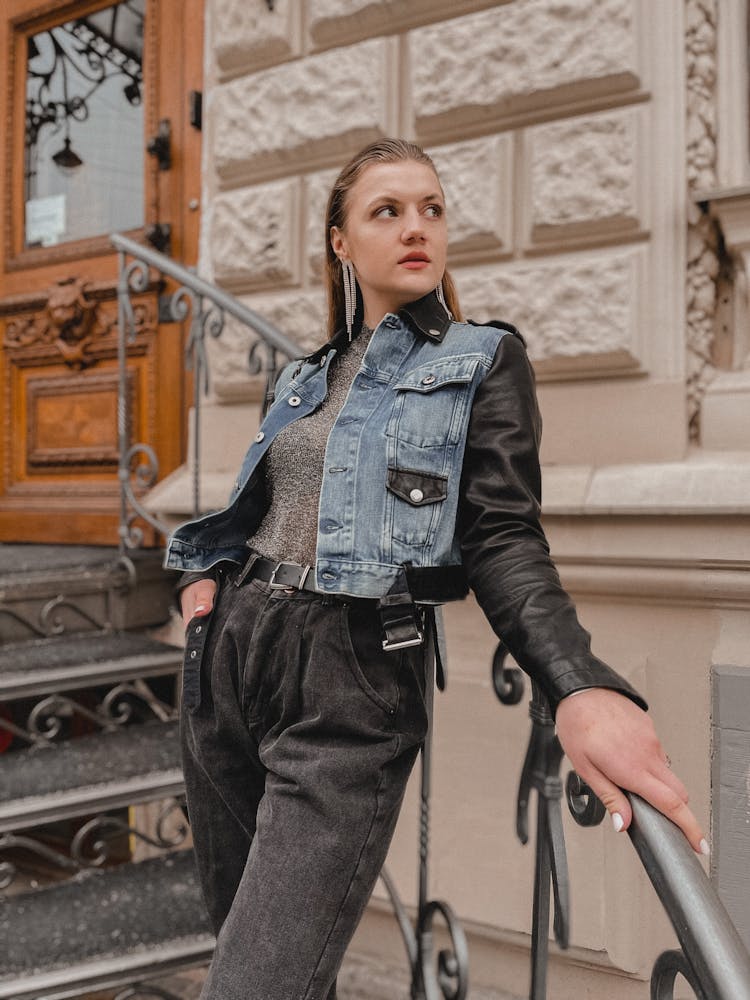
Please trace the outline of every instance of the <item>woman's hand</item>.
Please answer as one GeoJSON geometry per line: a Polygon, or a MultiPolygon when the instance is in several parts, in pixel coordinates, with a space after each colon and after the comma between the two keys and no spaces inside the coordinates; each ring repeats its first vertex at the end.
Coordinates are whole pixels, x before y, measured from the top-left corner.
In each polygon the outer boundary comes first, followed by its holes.
{"type": "Polygon", "coordinates": [[[557,709],[556,726],[560,742],[574,769],[600,799],[610,814],[616,831],[627,829],[632,819],[630,804],[622,789],[634,792],[650,803],[681,828],[694,850],[708,855],[708,845],[697,820],[688,806],[688,794],[683,784],[671,771],[668,757],[661,745],[650,717],[631,700],[618,692],[604,688],[592,688],[562,699],[557,709]]]}
{"type": "Polygon", "coordinates": [[[186,626],[193,617],[199,617],[207,615],[212,609],[217,589],[217,584],[215,580],[207,578],[191,584],[184,588],[181,593],[181,611],[183,620],[186,626]]]}

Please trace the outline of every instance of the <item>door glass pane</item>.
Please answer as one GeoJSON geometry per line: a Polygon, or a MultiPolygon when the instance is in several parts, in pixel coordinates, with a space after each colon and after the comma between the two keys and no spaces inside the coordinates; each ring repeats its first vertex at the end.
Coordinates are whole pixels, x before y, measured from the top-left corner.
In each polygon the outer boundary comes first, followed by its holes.
{"type": "Polygon", "coordinates": [[[141,226],[144,220],[143,162],[144,152],[142,93],[143,87],[144,0],[125,0],[81,18],[70,20],[28,37],[25,157],[25,247],[43,246],[141,226]]]}

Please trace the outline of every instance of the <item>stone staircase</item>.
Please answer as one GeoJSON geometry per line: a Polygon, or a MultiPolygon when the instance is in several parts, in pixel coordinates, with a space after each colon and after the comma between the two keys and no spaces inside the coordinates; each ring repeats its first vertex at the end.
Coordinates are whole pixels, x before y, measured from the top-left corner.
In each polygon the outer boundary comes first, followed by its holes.
{"type": "MultiPolygon", "coordinates": [[[[0,1000],[72,997],[107,989],[138,997],[138,983],[208,961],[214,944],[203,909],[187,837],[175,707],[183,651],[148,634],[168,619],[172,582],[160,568],[160,554],[146,551],[124,560],[115,549],[81,546],[0,545],[0,941],[4,958],[0,966],[0,1000]]],[[[144,985],[143,996],[156,995],[144,985]]]]}

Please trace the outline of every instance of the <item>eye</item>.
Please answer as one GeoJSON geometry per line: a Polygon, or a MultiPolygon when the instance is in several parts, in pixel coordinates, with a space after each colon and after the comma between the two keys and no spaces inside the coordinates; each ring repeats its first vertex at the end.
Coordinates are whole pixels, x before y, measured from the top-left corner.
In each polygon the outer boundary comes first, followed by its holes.
{"type": "Polygon", "coordinates": [[[440,218],[443,214],[444,211],[442,206],[438,204],[431,204],[426,207],[425,212],[428,217],[433,218],[440,218]]]}
{"type": "Polygon", "coordinates": [[[394,218],[397,214],[396,210],[393,205],[387,204],[376,209],[373,216],[377,218],[379,217],[394,218]]]}

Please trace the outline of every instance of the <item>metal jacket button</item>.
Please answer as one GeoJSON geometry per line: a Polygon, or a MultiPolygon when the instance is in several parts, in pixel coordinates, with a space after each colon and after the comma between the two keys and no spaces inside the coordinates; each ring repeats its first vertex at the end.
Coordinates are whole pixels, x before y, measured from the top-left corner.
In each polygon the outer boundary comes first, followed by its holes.
{"type": "Polygon", "coordinates": [[[259,443],[263,441],[265,436],[264,432],[260,431],[256,434],[255,438],[255,442],[259,443]]]}
{"type": "Polygon", "coordinates": [[[424,499],[424,495],[423,491],[417,488],[415,488],[410,491],[409,496],[411,500],[415,503],[420,503],[424,499]]]}
{"type": "Polygon", "coordinates": [[[288,404],[293,407],[300,406],[301,400],[299,396],[294,395],[289,397],[288,404]]]}
{"type": "Polygon", "coordinates": [[[421,380],[421,384],[425,385],[429,385],[435,382],[435,377],[433,374],[429,374],[421,380]]]}

